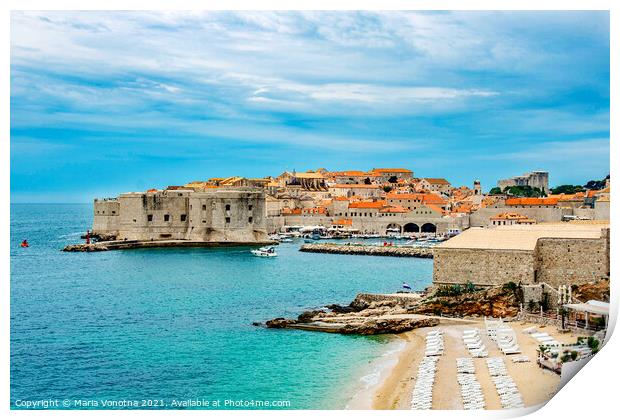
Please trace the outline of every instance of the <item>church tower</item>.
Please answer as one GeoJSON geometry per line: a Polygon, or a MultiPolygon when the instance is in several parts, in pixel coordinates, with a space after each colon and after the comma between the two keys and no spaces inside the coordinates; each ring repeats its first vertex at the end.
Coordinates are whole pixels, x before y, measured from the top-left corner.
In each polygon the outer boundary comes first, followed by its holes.
{"type": "Polygon", "coordinates": [[[475,179],[473,188],[474,194],[475,195],[482,195],[481,183],[480,180],[476,180],[475,179]]]}

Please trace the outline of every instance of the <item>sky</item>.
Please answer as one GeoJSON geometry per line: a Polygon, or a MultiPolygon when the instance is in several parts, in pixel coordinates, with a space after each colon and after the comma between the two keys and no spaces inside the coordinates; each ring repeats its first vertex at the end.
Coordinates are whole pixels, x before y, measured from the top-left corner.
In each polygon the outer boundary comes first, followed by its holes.
{"type": "Polygon", "coordinates": [[[497,180],[533,170],[549,170],[551,186],[600,179],[609,174],[609,13],[603,12],[87,12],[13,12],[11,19],[11,202],[89,202],[95,197],[111,197],[123,192],[158,188],[221,176],[274,177],[286,170],[368,170],[374,167],[407,167],[418,177],[444,177],[457,187],[481,179],[485,191],[496,185],[497,180]]]}

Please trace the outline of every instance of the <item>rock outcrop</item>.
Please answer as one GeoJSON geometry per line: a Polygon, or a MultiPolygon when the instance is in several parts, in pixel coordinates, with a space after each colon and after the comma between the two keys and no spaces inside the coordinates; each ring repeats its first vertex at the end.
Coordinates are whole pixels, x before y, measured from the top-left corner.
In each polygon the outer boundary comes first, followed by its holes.
{"type": "Polygon", "coordinates": [[[502,286],[499,286],[471,292],[463,292],[455,296],[443,296],[437,291],[422,301],[416,307],[412,309],[415,313],[422,314],[430,314],[459,317],[472,316],[505,317],[512,317],[517,315],[519,310],[519,300],[515,292],[502,286]]]}
{"type": "Polygon", "coordinates": [[[106,251],[109,249],[105,245],[97,243],[93,243],[89,244],[80,244],[68,245],[63,248],[63,252],[93,252],[106,251]]]}
{"type": "Polygon", "coordinates": [[[573,286],[572,291],[572,296],[576,299],[582,302],[586,302],[589,300],[596,300],[606,302],[610,302],[610,284],[609,280],[599,280],[601,281],[594,282],[578,285],[573,286]]]}

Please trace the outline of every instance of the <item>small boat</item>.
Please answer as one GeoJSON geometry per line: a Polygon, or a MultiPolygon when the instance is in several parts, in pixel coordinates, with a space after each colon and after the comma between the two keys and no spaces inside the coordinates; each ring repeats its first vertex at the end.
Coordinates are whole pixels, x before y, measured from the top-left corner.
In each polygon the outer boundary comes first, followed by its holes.
{"type": "Polygon", "coordinates": [[[26,248],[29,247],[29,244],[27,240],[25,238],[20,245],[22,248],[26,248]]]}
{"type": "Polygon", "coordinates": [[[289,243],[293,242],[293,240],[289,238],[288,238],[284,237],[286,238],[281,238],[279,241],[279,242],[284,243],[289,243]]]}
{"type": "Polygon", "coordinates": [[[253,250],[251,250],[251,252],[254,256],[263,257],[277,257],[277,254],[274,247],[261,247],[261,248],[253,250]]]}

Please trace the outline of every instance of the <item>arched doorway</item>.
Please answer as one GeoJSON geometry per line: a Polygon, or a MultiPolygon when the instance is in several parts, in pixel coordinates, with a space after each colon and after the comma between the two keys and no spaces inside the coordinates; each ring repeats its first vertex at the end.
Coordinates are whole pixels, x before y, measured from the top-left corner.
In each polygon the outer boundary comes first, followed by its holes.
{"type": "Polygon", "coordinates": [[[420,228],[417,224],[413,223],[407,223],[404,227],[404,232],[407,233],[416,233],[420,232],[420,228]]]}
{"type": "Polygon", "coordinates": [[[395,234],[400,234],[402,231],[402,227],[398,224],[394,223],[390,223],[386,228],[386,235],[395,234]]]}
{"type": "Polygon", "coordinates": [[[426,233],[436,233],[436,229],[437,230],[435,225],[431,223],[426,223],[422,225],[421,232],[426,233]]]}

